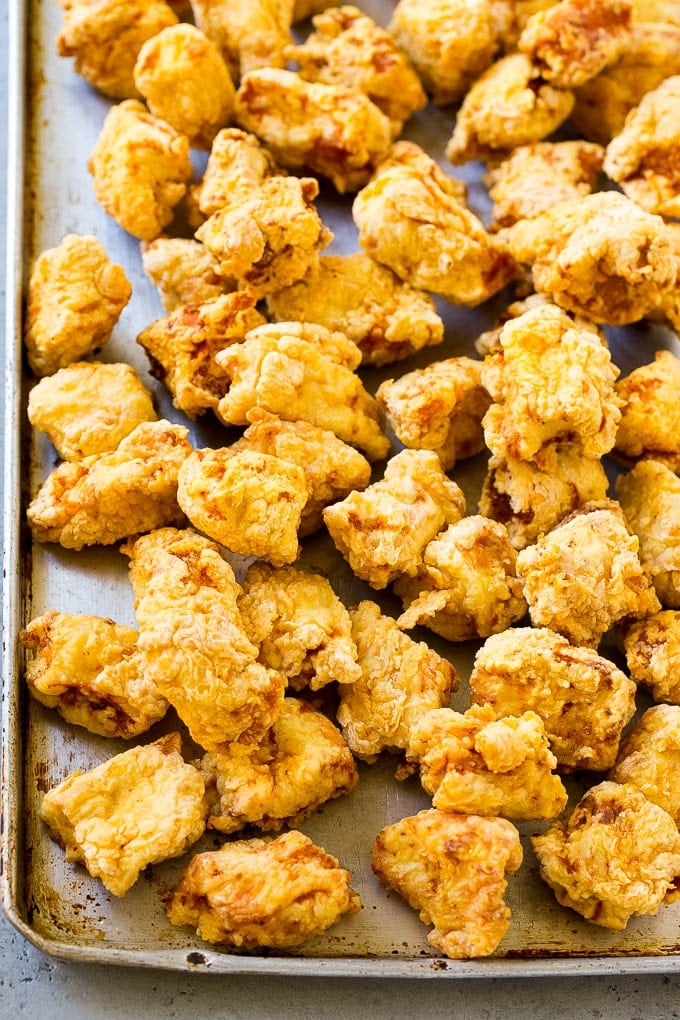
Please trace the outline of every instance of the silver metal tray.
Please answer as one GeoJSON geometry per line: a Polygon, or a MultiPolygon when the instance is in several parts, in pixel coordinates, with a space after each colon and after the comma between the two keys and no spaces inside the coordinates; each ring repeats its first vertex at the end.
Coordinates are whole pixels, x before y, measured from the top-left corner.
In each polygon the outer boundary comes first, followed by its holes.
{"type": "MultiPolygon", "coordinates": [[[[148,375],[144,354],[134,342],[138,331],[163,313],[156,294],[142,270],[137,243],[104,214],[95,201],[86,165],[109,102],[91,90],[53,50],[62,15],[58,4],[10,0],[10,52],[8,246],[3,572],[2,839],[0,886],[5,914],[22,934],[46,953],[69,960],[224,973],[398,977],[487,977],[680,970],[680,905],[660,909],[658,917],[634,919],[624,933],[607,932],[560,908],[540,880],[528,837],[539,825],[524,825],[525,861],[519,873],[510,879],[507,899],[513,914],[512,926],[492,958],[459,962],[440,957],[426,944],[427,929],[397,896],[386,892],[371,873],[370,854],[374,836],[385,825],[430,804],[415,779],[399,785],[393,778],[396,762],[387,758],[374,767],[362,766],[360,783],[352,796],[331,802],[300,828],[335,855],[351,872],[364,906],[360,914],[343,921],[295,955],[239,955],[215,949],[167,922],[161,895],[173,885],[189,856],[148,869],[124,899],[111,898],[100,883],[65,862],[62,850],[49,840],[37,814],[41,795],[77,767],[88,768],[123,749],[123,743],[103,740],[71,728],[26,695],[17,636],[25,621],[51,607],[70,612],[92,612],[135,624],[125,562],[116,549],[95,548],[72,554],[55,546],[32,546],[22,513],[25,500],[55,464],[55,454],[45,438],[32,436],[26,422],[21,347],[21,296],[31,258],[70,232],[96,234],[112,258],[125,266],[134,294],[101,357],[132,362],[156,392],[160,413],[179,421],[168,396],[148,375]]],[[[382,379],[437,358],[472,352],[473,338],[493,322],[498,306],[469,311],[441,303],[439,307],[448,328],[445,345],[400,365],[363,373],[370,389],[382,379]]],[[[663,329],[647,327],[609,332],[615,359],[624,373],[677,341],[663,329]]],[[[376,594],[353,578],[326,536],[306,541],[302,563],[329,573],[338,593],[349,602],[376,594]]],[[[412,122],[406,134],[440,158],[451,127],[452,113],[431,108],[412,122]]],[[[356,251],[356,234],[345,202],[323,192],[320,213],[336,235],[331,252],[356,251]]],[[[454,661],[464,682],[451,704],[462,710],[468,705],[466,681],[477,645],[452,646],[425,631],[417,634],[454,661]]],[[[485,462],[479,457],[454,476],[464,486],[473,513],[485,462]]],[[[226,444],[231,435],[213,422],[191,428],[194,445],[226,444]]],[[[472,208],[486,210],[478,164],[457,171],[469,183],[472,208]]],[[[361,5],[383,25],[393,6],[385,0],[361,5]]],[[[213,848],[220,840],[206,835],[195,849],[213,848]]],[[[164,722],[144,739],[152,739],[172,724],[164,722]]],[[[387,612],[400,607],[383,599],[387,612]]]]}

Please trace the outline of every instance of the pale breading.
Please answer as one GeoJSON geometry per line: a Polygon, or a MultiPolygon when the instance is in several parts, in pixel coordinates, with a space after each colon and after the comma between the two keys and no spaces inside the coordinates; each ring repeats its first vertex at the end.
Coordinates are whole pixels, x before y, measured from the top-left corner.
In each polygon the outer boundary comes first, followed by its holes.
{"type": "Polygon", "coordinates": [[[237,283],[220,275],[218,262],[204,245],[192,239],[161,236],[150,242],[142,242],[140,248],[143,267],[147,275],[156,288],[165,311],[170,314],[187,304],[202,304],[234,290],[237,283]]]}
{"type": "Polygon", "coordinates": [[[671,815],[676,824],[680,823],[680,705],[660,704],[647,709],[626,736],[621,745],[616,763],[609,776],[612,781],[619,783],[632,783],[639,788],[648,800],[662,808],[671,815]]]}
{"type": "Polygon", "coordinates": [[[216,44],[228,66],[232,79],[236,81],[248,72],[262,67],[283,67],[285,47],[291,43],[290,27],[293,17],[294,0],[190,0],[195,22],[199,29],[216,44]]]}
{"type": "Polygon", "coordinates": [[[500,43],[504,52],[508,53],[516,50],[518,41],[529,20],[534,14],[548,9],[556,4],[559,0],[488,0],[491,9],[500,43]]]}
{"type": "Polygon", "coordinates": [[[659,600],[666,607],[680,610],[680,530],[677,525],[680,512],[680,478],[666,465],[651,459],[641,460],[628,474],[619,476],[616,483],[616,491],[628,524],[639,540],[639,551],[640,561],[649,572],[659,600]]]}
{"type": "Polygon", "coordinates": [[[634,10],[639,21],[659,22],[680,26],[680,8],[676,0],[632,0],[634,10]]]}
{"type": "Polygon", "coordinates": [[[618,459],[630,465],[641,459],[652,459],[665,465],[674,471],[680,471],[680,403],[677,398],[680,391],[680,359],[669,350],[656,351],[653,362],[641,365],[615,384],[616,393],[623,400],[622,417],[617,431],[614,452],[618,459]]]}
{"type": "Polygon", "coordinates": [[[633,680],[647,688],[655,701],[680,705],[680,611],[662,610],[638,621],[634,621],[624,628],[623,641],[628,668],[633,680]]]}
{"type": "Polygon", "coordinates": [[[238,128],[222,128],[213,141],[203,177],[197,184],[190,186],[188,195],[190,222],[196,228],[206,219],[226,206],[237,204],[250,198],[254,190],[267,179],[285,173],[277,165],[271,155],[259,142],[255,135],[247,133],[238,128]]]}

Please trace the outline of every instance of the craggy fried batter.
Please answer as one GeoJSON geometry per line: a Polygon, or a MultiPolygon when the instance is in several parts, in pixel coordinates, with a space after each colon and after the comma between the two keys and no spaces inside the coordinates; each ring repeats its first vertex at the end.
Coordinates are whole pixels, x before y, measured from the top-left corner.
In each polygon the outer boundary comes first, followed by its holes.
{"type": "Polygon", "coordinates": [[[498,36],[503,50],[507,53],[516,50],[518,41],[529,20],[534,14],[548,9],[556,4],[559,0],[489,0],[490,5],[498,36]]]}
{"type": "Polygon", "coordinates": [[[131,286],[122,267],[111,262],[101,244],[95,237],[69,234],[56,247],[42,251],[33,265],[28,285],[24,337],[31,369],[38,376],[49,375],[103,346],[131,296],[131,286]]]}
{"type": "Polygon", "coordinates": [[[453,959],[475,958],[492,954],[508,929],[511,912],[502,899],[507,885],[505,875],[519,870],[523,856],[518,831],[505,819],[447,813],[432,809],[419,812],[383,829],[376,838],[372,856],[372,868],[385,887],[396,890],[418,914],[423,923],[436,926],[428,936],[429,943],[453,959]]]}
{"type": "Polygon", "coordinates": [[[91,544],[111,544],[129,535],[170,524],[179,524],[185,519],[177,503],[177,478],[180,465],[191,451],[187,428],[161,420],[141,423],[111,452],[87,457],[76,463],[64,462],[52,471],[28,507],[27,517],[37,542],[57,542],[67,549],[80,549],[91,544]]]}
{"type": "Polygon", "coordinates": [[[40,813],[53,839],[63,845],[68,863],[80,863],[115,896],[123,897],[146,866],[180,855],[200,837],[205,827],[204,781],[197,769],[182,760],[180,734],[173,733],[145,746],[134,747],[85,772],[77,770],[46,794],[41,803],[40,813]]]}
{"type": "Polygon", "coordinates": [[[279,716],[261,743],[248,754],[238,751],[208,752],[198,765],[205,781],[209,808],[208,827],[230,834],[249,825],[268,832],[299,825],[320,806],[329,800],[350,793],[358,781],[358,772],[352,756],[340,732],[326,717],[302,700],[286,697],[283,702],[279,716]]]}
{"type": "Polygon", "coordinates": [[[639,21],[658,22],[680,26],[680,9],[676,0],[632,0],[635,13],[639,21]]]}
{"type": "Polygon", "coordinates": [[[249,134],[237,128],[224,128],[216,135],[211,148],[204,175],[199,183],[189,188],[190,211],[193,226],[198,227],[203,220],[227,206],[238,204],[250,198],[255,190],[270,177],[283,174],[283,170],[277,166],[273,158],[253,134],[249,134]]]}
{"type": "Polygon", "coordinates": [[[632,783],[639,788],[648,800],[662,808],[671,815],[677,825],[680,821],[680,706],[663,704],[648,708],[627,735],[621,746],[616,763],[609,776],[616,783],[632,783]]]}
{"type": "Polygon", "coordinates": [[[649,572],[658,597],[664,606],[680,610],[680,530],[678,526],[678,519],[680,512],[680,478],[666,465],[651,459],[641,460],[628,474],[619,476],[616,483],[616,491],[628,524],[639,540],[639,551],[640,561],[649,572]]]}
{"type": "Polygon", "coordinates": [[[235,289],[236,283],[220,275],[218,263],[206,247],[199,242],[191,239],[161,236],[150,242],[142,242],[140,246],[142,261],[145,272],[158,291],[161,302],[166,312],[171,313],[187,304],[203,304],[235,289]]]}
{"type": "Polygon", "coordinates": [[[616,383],[615,388],[619,397],[624,401],[621,420],[616,436],[615,453],[618,458],[629,464],[641,459],[651,459],[664,464],[675,472],[680,471],[680,403],[677,396],[680,391],[680,359],[668,350],[656,351],[654,361],[636,368],[627,376],[616,383]]]}
{"type": "Polygon", "coordinates": [[[635,683],[607,659],[599,656],[590,648],[572,645],[565,638],[546,628],[512,628],[488,638],[476,655],[470,679],[470,694],[473,704],[491,706],[498,716],[519,716],[526,712],[534,712],[543,720],[552,751],[561,771],[604,770],[611,767],[616,759],[622,731],[635,713],[635,683]]]}
{"type": "Polygon", "coordinates": [[[624,629],[623,643],[628,667],[633,680],[649,689],[654,701],[680,705],[680,611],[663,610],[641,620],[634,621],[624,629]]]}
{"type": "Polygon", "coordinates": [[[293,16],[293,0],[190,0],[196,24],[219,48],[234,81],[256,68],[269,67],[284,67],[284,50],[291,42],[290,28],[293,16]]]}

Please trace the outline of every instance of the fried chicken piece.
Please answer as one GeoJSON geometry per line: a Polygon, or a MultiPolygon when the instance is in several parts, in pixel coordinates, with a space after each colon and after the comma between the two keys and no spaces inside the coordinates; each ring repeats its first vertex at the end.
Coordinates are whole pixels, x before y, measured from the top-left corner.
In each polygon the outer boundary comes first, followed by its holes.
{"type": "Polygon", "coordinates": [[[520,715],[499,718],[490,706],[473,706],[463,714],[447,708],[431,710],[412,727],[406,760],[417,764],[423,788],[432,796],[434,807],[446,812],[490,816],[501,816],[514,820],[553,818],[562,811],[567,801],[567,793],[560,779],[551,772],[558,762],[550,750],[542,719],[531,710],[520,715]]]}
{"type": "Polygon", "coordinates": [[[662,610],[644,619],[633,622],[625,628],[623,642],[629,671],[633,680],[649,689],[654,701],[680,705],[680,611],[662,610]]]}
{"type": "Polygon", "coordinates": [[[352,214],[359,231],[359,243],[371,257],[386,265],[411,286],[440,294],[453,303],[474,306],[484,301],[507,284],[516,272],[516,265],[504,246],[487,233],[482,224],[462,203],[465,188],[443,173],[435,161],[412,142],[397,142],[392,147],[388,157],[378,168],[371,181],[359,192],[353,203],[352,214]]]}
{"type": "Polygon", "coordinates": [[[294,0],[228,0],[190,0],[195,22],[199,29],[217,45],[228,67],[233,80],[237,81],[248,72],[258,68],[273,67],[284,67],[284,49],[292,42],[290,28],[293,16],[294,0]]]}
{"type": "Polygon", "coordinates": [[[584,456],[579,443],[549,443],[538,452],[533,461],[522,460],[515,457],[491,456],[478,507],[480,513],[504,524],[507,529],[512,546],[518,550],[536,542],[540,535],[549,531],[568,515],[592,500],[605,500],[608,489],[608,479],[601,460],[584,456]]]}
{"type": "Polygon", "coordinates": [[[27,517],[37,542],[57,542],[64,548],[78,550],[93,544],[112,544],[127,536],[171,524],[182,523],[184,518],[177,503],[177,478],[180,465],[191,451],[187,428],[162,420],[140,423],[112,452],[86,457],[77,463],[64,462],[51,472],[28,507],[27,517]]]}
{"type": "Polygon", "coordinates": [[[28,285],[24,337],[30,367],[36,376],[50,375],[100,348],[106,341],[131,295],[131,286],[122,267],[111,262],[104,248],[95,237],[67,234],[57,247],[42,251],[33,265],[28,285]]]}
{"type": "Polygon", "coordinates": [[[188,304],[203,304],[235,289],[235,282],[220,275],[218,262],[201,242],[190,239],[161,236],[150,242],[141,242],[140,248],[142,261],[145,272],[158,291],[161,302],[166,312],[171,313],[188,304]]]}
{"type": "Polygon", "coordinates": [[[246,637],[236,603],[241,590],[228,563],[222,557],[216,544],[190,530],[164,528],[126,543],[120,550],[131,559],[130,573],[140,634],[137,645],[145,658],[147,672],[187,726],[193,739],[207,750],[222,750],[233,742],[250,748],[260,742],[278,717],[283,699],[285,682],[280,675],[257,662],[257,648],[246,637]]]}
{"type": "Polygon", "coordinates": [[[255,309],[256,297],[251,291],[238,291],[201,302],[184,304],[168,315],[152,323],[139,334],[137,341],[144,349],[151,363],[151,372],[173,392],[173,405],[193,419],[210,409],[215,409],[229,387],[229,376],[216,359],[216,354],[232,344],[241,342],[248,331],[264,323],[264,317],[255,309]]]}
{"type": "Polygon", "coordinates": [[[676,705],[660,704],[647,709],[627,735],[621,746],[616,763],[610,774],[611,780],[618,783],[632,783],[639,788],[648,800],[662,808],[672,817],[676,824],[680,823],[680,739],[680,707],[676,705]]]}
{"type": "Polygon", "coordinates": [[[287,286],[302,278],[318,261],[318,252],[329,244],[334,236],[322,222],[312,200],[318,195],[318,183],[311,178],[273,176],[267,179],[241,202],[226,206],[211,216],[196,232],[196,236],[215,257],[221,274],[236,279],[240,285],[247,286],[260,296],[287,286]]]}
{"type": "Polygon", "coordinates": [[[309,81],[359,88],[391,121],[393,137],[399,135],[404,123],[413,113],[426,106],[427,98],[419,78],[408,56],[397,44],[393,35],[353,5],[332,8],[313,17],[314,32],[309,35],[303,44],[289,48],[286,56],[297,63],[300,76],[309,81]]]}
{"type": "Polygon", "coordinates": [[[521,580],[533,625],[549,627],[575,644],[595,647],[611,625],[629,615],[641,619],[660,608],[649,574],[639,558],[639,541],[629,530],[621,506],[613,500],[590,501],[532,544],[520,551],[517,557],[517,574],[521,580]]]}
{"type": "Polygon", "coordinates": [[[225,62],[215,44],[193,25],[181,24],[166,28],[147,41],[140,50],[134,69],[135,86],[146,101],[151,114],[163,119],[179,132],[187,136],[192,146],[209,150],[218,131],[228,123],[233,113],[235,89],[225,62]]]}
{"type": "Polygon", "coordinates": [[[677,271],[675,285],[661,295],[658,306],[647,315],[649,319],[660,322],[668,326],[676,333],[680,333],[680,224],[676,221],[667,221],[666,226],[668,234],[677,263],[677,271]]]}
{"type": "Polygon", "coordinates": [[[647,211],[665,216],[680,217],[680,74],[667,79],[654,90],[643,96],[639,105],[628,114],[623,130],[608,144],[604,164],[605,173],[620,184],[626,195],[647,211]]]}
{"type": "Polygon", "coordinates": [[[133,629],[93,615],[67,614],[51,610],[33,619],[20,634],[21,645],[35,654],[26,669],[26,681],[31,694],[46,707],[55,709],[64,720],[101,736],[131,738],[145,732],[165,715],[169,703],[145,675],[142,661],[136,647],[138,633],[133,629]]]}
{"type": "Polygon", "coordinates": [[[339,730],[322,714],[301,700],[287,696],[283,702],[279,716],[261,743],[246,755],[242,750],[206,753],[199,766],[205,781],[209,807],[208,827],[230,834],[249,825],[265,831],[279,831],[285,826],[297,826],[325,802],[351,792],[358,780],[358,772],[352,755],[339,730]]]}
{"type": "Polygon", "coordinates": [[[435,452],[422,450],[403,450],[388,462],[383,479],[371,485],[362,492],[352,492],[343,500],[324,509],[323,518],[333,541],[356,575],[377,589],[384,588],[400,574],[413,576],[420,568],[424,548],[446,525],[456,523],[465,512],[465,498],[459,486],[447,478],[435,452]]]}
{"type": "Polygon", "coordinates": [[[113,895],[123,897],[146,866],[181,855],[200,837],[205,827],[204,781],[199,771],[182,760],[180,734],[173,733],[145,746],[134,747],[85,772],[78,769],[44,796],[39,812],[54,840],[65,848],[67,862],[83,864],[92,877],[99,878],[113,895]]]}
{"type": "Polygon", "coordinates": [[[680,26],[680,9],[676,0],[632,0],[635,14],[640,21],[659,22],[680,26]]]}
{"type": "Polygon", "coordinates": [[[680,609],[680,531],[678,527],[678,516],[680,512],[680,478],[666,465],[650,458],[639,462],[631,471],[617,479],[616,491],[628,524],[639,540],[639,555],[641,563],[649,571],[657,596],[663,605],[675,609],[680,609]]]}
{"type": "Polygon", "coordinates": [[[288,568],[276,570],[262,563],[255,563],[248,569],[238,605],[245,631],[250,640],[259,647],[259,661],[282,674],[295,691],[307,687],[315,691],[334,681],[344,684],[351,684],[361,677],[349,614],[326,578],[319,574],[288,568]]]}
{"type": "Polygon", "coordinates": [[[646,212],[625,196],[613,191],[601,192],[565,202],[530,220],[522,220],[500,234],[517,260],[531,265],[534,289],[549,295],[557,305],[598,323],[621,325],[636,322],[657,305],[674,285],[678,271],[678,260],[669,231],[661,217],[646,212]]]}
{"type": "Polygon", "coordinates": [[[322,255],[317,263],[301,281],[267,296],[268,310],[274,319],[317,323],[331,330],[340,330],[361,349],[363,364],[379,366],[405,359],[423,348],[440,344],[444,338],[444,325],[430,296],[402,281],[389,269],[362,252],[348,255],[322,255]]]}
{"type": "Polygon", "coordinates": [[[426,546],[423,555],[424,564],[413,579],[401,576],[394,584],[394,591],[404,601],[405,611],[397,621],[400,628],[409,629],[420,624],[451,641],[461,641],[483,637],[504,629],[526,615],[526,605],[515,569],[516,557],[504,525],[478,515],[467,517],[452,525],[426,546]]]}
{"type": "Polygon", "coordinates": [[[227,206],[239,204],[250,199],[254,191],[270,177],[284,174],[283,170],[278,167],[270,153],[261,145],[255,135],[247,133],[237,128],[223,128],[214,139],[203,177],[199,183],[189,188],[189,198],[191,206],[192,225],[198,227],[204,219],[211,216],[227,206]]]}
{"type": "Polygon", "coordinates": [[[62,460],[75,461],[114,450],[139,423],[157,420],[151,395],[130,365],[121,363],[75,362],[40,381],[30,392],[28,403],[28,417],[34,427],[46,433],[62,460]]]}
{"type": "Polygon", "coordinates": [[[248,424],[248,414],[256,408],[275,414],[285,421],[305,421],[320,428],[332,431],[342,441],[361,448],[369,460],[383,459],[391,447],[380,426],[380,412],[376,401],[371,397],[354,371],[362,356],[356,345],[342,334],[317,325],[290,322],[262,326],[250,331],[242,343],[234,345],[217,355],[216,361],[231,379],[230,391],[218,402],[217,413],[225,423],[243,425],[248,424]]]}
{"type": "Polygon", "coordinates": [[[540,141],[557,129],[568,117],[574,105],[573,91],[560,89],[545,81],[525,54],[516,53],[502,58],[490,66],[473,84],[467,93],[458,112],[454,131],[446,147],[446,156],[456,165],[475,159],[490,160],[510,149],[540,141]]]}
{"type": "Polygon", "coordinates": [[[547,10],[555,5],[559,0],[489,0],[498,38],[505,53],[516,51],[518,41],[530,18],[539,12],[547,10]]]}
{"type": "Polygon", "coordinates": [[[608,347],[592,328],[581,326],[554,304],[542,304],[505,323],[500,333],[498,345],[487,356],[481,368],[481,381],[493,401],[483,420],[485,443],[496,456],[532,460],[548,444],[556,440],[577,442],[586,457],[599,458],[613,447],[621,412],[614,386],[619,370],[612,362],[608,347]]]}
{"type": "MultiPolygon", "coordinates": [[[[293,24],[309,18],[313,15],[321,12],[336,5],[337,1],[329,0],[295,0],[293,14],[293,24]]],[[[656,2],[661,2],[661,0],[656,0],[656,2]]]]}
{"type": "Polygon", "coordinates": [[[614,450],[617,457],[629,465],[640,459],[651,459],[664,464],[675,472],[680,471],[680,405],[676,396],[680,390],[680,359],[668,350],[656,351],[654,361],[636,368],[627,376],[616,383],[615,388],[619,397],[624,401],[621,421],[618,428],[614,450]]]}
{"type": "Polygon", "coordinates": [[[141,240],[151,241],[160,235],[164,227],[172,221],[174,208],[184,195],[193,171],[189,153],[189,140],[164,121],[150,114],[143,105],[135,100],[127,100],[109,109],[88,164],[88,170],[92,174],[95,196],[102,207],[123,229],[141,240]]]}
{"type": "Polygon", "coordinates": [[[145,42],[167,27],[177,24],[178,18],[169,5],[160,0],[63,0],[64,24],[56,39],[57,53],[63,57],[75,57],[75,70],[92,86],[114,99],[129,99],[139,97],[134,80],[134,68],[138,53],[145,42]]]}
{"type": "Polygon", "coordinates": [[[475,958],[492,954],[508,929],[511,913],[503,899],[507,883],[505,875],[519,870],[523,857],[519,834],[512,823],[504,819],[448,813],[432,809],[422,811],[385,828],[376,837],[372,857],[372,869],[386,888],[395,889],[418,914],[424,924],[434,924],[434,929],[428,936],[428,942],[452,959],[475,958]]]}
{"type": "Polygon", "coordinates": [[[272,152],[274,157],[282,166],[295,170],[303,170],[330,180],[340,194],[358,190],[366,183],[377,164],[387,151],[392,137],[392,123],[358,87],[309,82],[294,72],[270,67],[246,74],[236,95],[236,119],[241,127],[256,134],[272,152]]]}
{"type": "Polygon", "coordinates": [[[173,924],[195,926],[198,936],[205,941],[250,950],[262,947],[285,949],[297,947],[336,923],[343,915],[357,913],[361,908],[360,898],[350,887],[351,876],[335,858],[298,831],[292,830],[272,840],[252,839],[227,843],[219,850],[196,855],[182,875],[168,905],[168,917],[173,924]]]}
{"type": "Polygon", "coordinates": [[[623,729],[635,714],[635,683],[611,662],[595,653],[591,648],[569,644],[566,638],[546,628],[511,628],[490,637],[477,653],[470,679],[470,696],[473,704],[490,706],[499,717],[519,716],[526,712],[535,712],[543,721],[552,751],[562,772],[609,769],[615,762],[623,729]]]}
{"type": "Polygon", "coordinates": [[[510,226],[519,220],[534,217],[551,209],[560,202],[584,196],[591,193],[604,159],[604,149],[600,146],[579,139],[557,143],[541,142],[520,146],[487,173],[484,179],[494,204],[491,230],[510,226]]]}
{"type": "Polygon", "coordinates": [[[394,620],[382,614],[378,606],[371,601],[363,601],[350,611],[353,638],[356,644],[362,675],[355,683],[339,685],[340,702],[337,718],[349,747],[358,758],[372,764],[383,750],[398,751],[407,749],[413,725],[428,711],[448,705],[452,691],[458,689],[458,677],[455,667],[422,642],[416,642],[399,630],[394,620]]]}
{"type": "Polygon", "coordinates": [[[605,781],[590,789],[581,800],[566,822],[555,822],[543,835],[531,837],[542,878],[552,888],[559,903],[574,910],[592,923],[618,931],[624,929],[633,915],[656,915],[660,904],[673,902],[680,894],[680,836],[674,821],[666,811],[649,801],[635,785],[605,781]]]}

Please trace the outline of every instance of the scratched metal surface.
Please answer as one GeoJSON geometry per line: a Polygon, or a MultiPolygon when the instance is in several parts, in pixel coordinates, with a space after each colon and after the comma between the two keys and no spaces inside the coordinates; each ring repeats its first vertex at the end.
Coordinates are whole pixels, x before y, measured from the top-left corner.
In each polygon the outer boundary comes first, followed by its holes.
{"type": "MultiPolygon", "coordinates": [[[[58,4],[12,2],[13,25],[8,262],[8,338],[4,539],[2,799],[3,817],[1,886],[4,911],[18,929],[45,952],[67,959],[212,972],[324,975],[489,977],[680,970],[680,905],[662,909],[656,918],[634,919],[624,933],[611,933],[588,924],[559,907],[540,879],[527,836],[542,826],[523,825],[524,865],[509,881],[507,900],[513,912],[512,926],[492,959],[464,962],[443,959],[426,944],[427,929],[395,894],[387,894],[370,871],[370,853],[374,837],[384,825],[430,805],[415,779],[401,784],[392,779],[397,761],[387,758],[373,767],[361,766],[361,781],[352,795],[325,806],[300,829],[335,855],[351,872],[364,909],[294,955],[241,956],[215,949],[168,923],[162,901],[190,856],[149,868],[123,900],[114,898],[82,869],[65,864],[63,851],[48,839],[37,814],[41,795],[76,768],[87,769],[126,747],[123,742],[107,741],[70,727],[24,694],[16,637],[21,624],[49,608],[95,613],[134,625],[126,562],[115,548],[69,552],[54,546],[31,546],[23,521],[22,496],[34,491],[57,461],[49,442],[30,434],[24,420],[20,346],[20,294],[30,259],[71,232],[96,234],[112,258],[124,266],[134,293],[101,357],[132,362],[155,393],[161,414],[179,421],[166,392],[148,376],[145,355],[135,343],[136,333],[163,312],[156,294],[142,270],[137,243],[104,214],[95,201],[86,165],[109,104],[74,74],[70,62],[56,58],[53,42],[62,19],[58,4]]],[[[472,340],[493,322],[498,305],[470,311],[439,303],[448,330],[445,345],[401,364],[363,373],[371,390],[384,378],[439,358],[472,352],[472,340]]],[[[353,577],[326,535],[305,542],[301,565],[322,570],[348,604],[377,594],[353,577]]],[[[651,360],[656,349],[677,343],[665,330],[649,327],[609,332],[615,359],[624,374],[637,364],[651,360]]],[[[450,111],[430,109],[412,120],[406,134],[440,159],[453,122],[450,111]]],[[[348,253],[358,247],[348,205],[324,190],[319,204],[322,217],[336,234],[330,251],[348,253]]],[[[468,705],[466,683],[477,644],[454,646],[423,630],[417,634],[454,661],[463,682],[451,705],[463,711],[468,705]]],[[[474,513],[485,462],[480,456],[454,472],[474,513]]],[[[213,422],[191,426],[194,445],[225,445],[236,435],[213,422]]],[[[471,205],[483,216],[486,209],[479,165],[455,170],[470,186],[471,205]]],[[[387,23],[392,5],[382,0],[361,5],[380,22],[387,23]]],[[[178,725],[171,717],[145,735],[145,742],[178,725]]],[[[219,846],[220,837],[206,836],[191,852],[219,846]]],[[[387,612],[401,607],[389,597],[380,599],[387,612]]]]}

